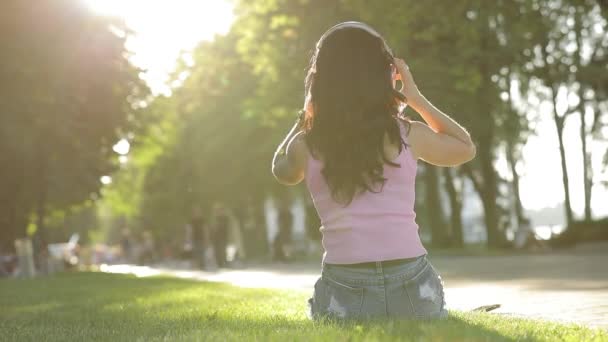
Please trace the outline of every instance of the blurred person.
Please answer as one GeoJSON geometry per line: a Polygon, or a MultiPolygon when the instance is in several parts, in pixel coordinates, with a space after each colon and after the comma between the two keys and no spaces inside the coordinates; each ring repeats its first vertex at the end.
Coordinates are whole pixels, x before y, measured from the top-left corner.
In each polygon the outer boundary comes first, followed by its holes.
{"type": "Polygon", "coordinates": [[[251,202],[247,204],[243,214],[242,225],[242,229],[244,237],[244,247],[246,256],[248,260],[254,259],[267,256],[268,245],[265,225],[263,225],[263,221],[260,217],[260,210],[251,202]]]}
{"type": "Polygon", "coordinates": [[[193,206],[192,217],[190,221],[192,240],[192,257],[193,263],[202,269],[206,268],[208,266],[205,259],[205,253],[210,243],[209,240],[208,224],[199,205],[193,206]]]}
{"type": "Polygon", "coordinates": [[[229,235],[229,245],[233,246],[234,252],[231,260],[232,266],[241,266],[245,260],[246,256],[245,246],[244,248],[243,234],[241,221],[233,209],[228,211],[229,221],[229,228],[230,226],[229,235]]]}
{"type": "Polygon", "coordinates": [[[358,22],[345,22],[330,28],[317,43],[305,81],[305,101],[294,126],[277,148],[272,163],[272,173],[281,184],[292,185],[305,181],[321,220],[324,252],[321,273],[309,302],[309,313],[314,320],[328,316],[341,319],[392,318],[417,318],[438,319],[447,317],[442,280],[427,258],[427,252],[419,237],[414,208],[416,171],[418,158],[436,166],[457,166],[474,158],[476,149],[467,131],[428,101],[420,92],[405,61],[394,56],[383,37],[368,25],[358,22]],[[411,106],[425,122],[406,119],[402,113],[406,105],[411,106]],[[397,81],[401,83],[400,89],[396,89],[397,81]]]}
{"type": "Polygon", "coordinates": [[[320,247],[320,243],[322,236],[321,231],[320,233],[321,223],[319,217],[313,203],[310,199],[306,204],[305,209],[305,215],[306,233],[309,240],[309,245],[308,252],[313,253],[318,252],[318,248],[320,247]]]}
{"type": "Polygon", "coordinates": [[[153,263],[156,259],[156,248],[154,239],[152,235],[149,231],[144,231],[142,235],[142,249],[140,258],[142,264],[147,265],[153,263]]]}
{"type": "Polygon", "coordinates": [[[238,216],[240,223],[241,228],[244,239],[243,243],[244,251],[245,256],[247,260],[251,259],[254,255],[256,246],[255,235],[255,229],[256,225],[255,220],[252,214],[253,208],[252,204],[249,201],[245,206],[241,207],[238,212],[238,216]]]}
{"type": "Polygon", "coordinates": [[[131,245],[131,257],[134,263],[138,265],[142,265],[143,264],[143,260],[142,258],[144,250],[143,245],[143,237],[142,232],[137,232],[139,233],[132,234],[131,245]]]}
{"type": "Polygon", "coordinates": [[[497,206],[498,214],[498,231],[499,233],[497,237],[497,246],[501,248],[506,248],[508,249],[513,247],[513,242],[508,239],[509,232],[511,229],[512,222],[511,218],[511,214],[508,208],[507,208],[502,205],[498,204],[497,206]]]}
{"type": "Polygon", "coordinates": [[[212,233],[212,241],[215,258],[215,261],[218,267],[227,267],[227,255],[226,251],[230,226],[230,219],[225,207],[221,204],[216,204],[214,211],[214,223],[212,233]]]}
{"type": "Polygon", "coordinates": [[[130,230],[127,228],[123,228],[120,243],[123,259],[125,263],[129,263],[133,261],[134,247],[134,242],[132,238],[130,230]]]}
{"type": "Polygon", "coordinates": [[[32,238],[32,248],[35,268],[38,273],[43,274],[49,274],[48,264],[49,260],[48,246],[48,242],[47,235],[45,229],[37,229],[32,238]]]}
{"type": "Polygon", "coordinates": [[[273,242],[273,260],[278,261],[285,262],[289,260],[289,251],[288,251],[292,236],[293,214],[289,205],[283,203],[279,205],[278,214],[278,230],[273,242]]]}
{"type": "Polygon", "coordinates": [[[187,223],[184,227],[184,231],[182,247],[181,248],[180,259],[185,260],[191,260],[193,257],[193,251],[192,253],[194,241],[193,240],[193,229],[191,223],[187,223]]]}
{"type": "Polygon", "coordinates": [[[538,249],[543,250],[549,248],[547,244],[544,243],[538,238],[529,218],[521,218],[520,223],[517,230],[516,230],[513,242],[513,247],[517,249],[538,249]]]}
{"type": "Polygon", "coordinates": [[[246,252],[244,247],[242,227],[240,217],[242,214],[237,210],[226,207],[224,207],[225,213],[228,218],[228,225],[227,223],[228,230],[226,242],[226,264],[235,267],[242,265],[246,256],[246,252]]]}
{"type": "Polygon", "coordinates": [[[12,276],[16,267],[17,263],[17,257],[11,250],[7,249],[3,249],[0,244],[0,277],[7,277],[12,276]]]}

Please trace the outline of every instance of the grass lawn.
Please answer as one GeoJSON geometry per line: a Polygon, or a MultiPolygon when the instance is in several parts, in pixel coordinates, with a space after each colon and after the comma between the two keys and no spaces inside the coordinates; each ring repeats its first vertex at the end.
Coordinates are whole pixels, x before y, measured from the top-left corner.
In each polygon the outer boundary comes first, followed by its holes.
{"type": "Polygon", "coordinates": [[[305,315],[307,293],[303,292],[237,288],[226,284],[196,282],[171,278],[136,278],[132,276],[97,273],[73,273],[32,280],[0,280],[0,340],[7,341],[31,340],[36,341],[79,341],[102,340],[114,341],[187,340],[247,340],[354,341],[362,340],[445,341],[608,341],[608,333],[576,326],[507,318],[496,315],[451,312],[449,320],[437,322],[392,321],[361,324],[313,323],[305,315]]]}

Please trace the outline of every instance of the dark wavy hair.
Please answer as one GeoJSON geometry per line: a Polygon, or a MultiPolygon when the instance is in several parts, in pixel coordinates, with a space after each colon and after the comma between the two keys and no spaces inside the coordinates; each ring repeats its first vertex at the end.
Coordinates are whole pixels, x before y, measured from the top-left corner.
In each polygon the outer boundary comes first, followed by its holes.
{"type": "Polygon", "coordinates": [[[400,134],[399,123],[396,119],[399,114],[399,104],[405,102],[405,97],[393,87],[392,73],[393,55],[383,38],[367,25],[360,23],[350,25],[342,23],[336,26],[324,34],[317,44],[316,50],[311,59],[305,82],[306,94],[309,98],[312,108],[306,112],[304,121],[305,141],[314,158],[323,160],[322,173],[336,201],[348,205],[359,192],[381,192],[386,180],[383,174],[385,164],[395,167],[401,166],[388,160],[384,152],[384,137],[386,133],[391,142],[399,145],[399,152],[407,147],[400,134]]]}

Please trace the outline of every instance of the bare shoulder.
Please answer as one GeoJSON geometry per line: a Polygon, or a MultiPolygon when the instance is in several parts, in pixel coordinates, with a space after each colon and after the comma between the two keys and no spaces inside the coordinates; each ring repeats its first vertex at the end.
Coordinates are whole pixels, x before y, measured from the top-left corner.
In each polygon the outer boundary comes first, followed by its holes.
{"type": "Polygon", "coordinates": [[[409,137],[410,131],[412,126],[412,122],[416,122],[408,118],[401,117],[397,117],[398,121],[404,128],[406,137],[409,137]]]}
{"type": "MultiPolygon", "coordinates": [[[[409,143],[410,136],[410,132],[411,134],[413,128],[418,125],[422,123],[421,122],[412,120],[413,119],[401,117],[397,117],[397,121],[398,121],[400,125],[402,125],[405,132],[405,136],[408,140],[409,143]]],[[[419,129],[421,128],[416,128],[419,129]]]]}
{"type": "Polygon", "coordinates": [[[409,126],[410,131],[410,135],[434,133],[434,132],[427,124],[420,121],[410,120],[411,121],[407,121],[409,126]]]}
{"type": "Polygon", "coordinates": [[[420,147],[427,142],[430,135],[435,133],[428,125],[422,122],[413,120],[407,120],[408,136],[408,143],[410,144],[412,152],[415,158],[419,159],[421,155],[420,147]]]}

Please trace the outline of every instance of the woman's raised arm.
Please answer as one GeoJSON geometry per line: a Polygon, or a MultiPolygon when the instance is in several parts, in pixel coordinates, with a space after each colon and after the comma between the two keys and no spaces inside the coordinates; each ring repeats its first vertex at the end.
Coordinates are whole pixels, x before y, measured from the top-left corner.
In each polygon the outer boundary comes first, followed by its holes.
{"type": "Polygon", "coordinates": [[[468,132],[454,120],[439,110],[420,93],[407,66],[403,60],[395,58],[395,63],[403,85],[402,93],[406,96],[407,104],[419,113],[426,123],[412,121],[409,136],[409,141],[415,156],[432,164],[440,166],[456,166],[469,161],[475,157],[476,148],[468,132]]]}

